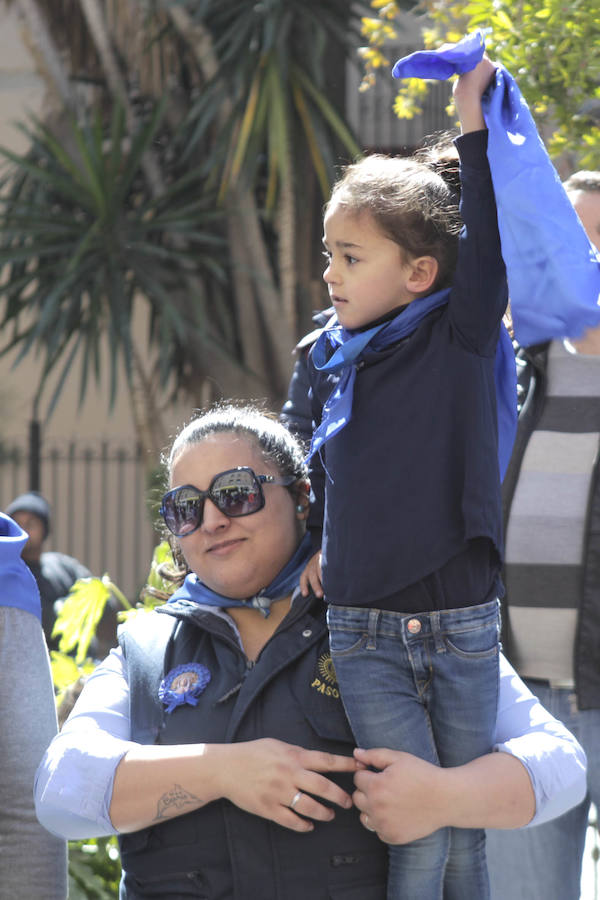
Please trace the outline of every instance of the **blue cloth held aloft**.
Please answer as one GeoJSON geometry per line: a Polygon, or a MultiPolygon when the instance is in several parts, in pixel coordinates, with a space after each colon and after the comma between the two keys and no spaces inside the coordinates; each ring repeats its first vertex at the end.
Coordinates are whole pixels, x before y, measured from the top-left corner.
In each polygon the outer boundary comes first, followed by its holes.
{"type": "MultiPolygon", "coordinates": [[[[497,65],[494,84],[486,91],[481,104],[489,133],[488,156],[496,199],[503,257],[506,265],[515,338],[525,346],[556,338],[579,337],[587,328],[600,326],[600,257],[587,237],[540,138],[528,107],[514,79],[503,65],[497,65]]],[[[482,31],[476,31],[455,44],[440,50],[419,51],[398,61],[391,72],[397,78],[414,77],[441,80],[473,69],[483,57],[485,46],[482,31]]]]}
{"type": "Polygon", "coordinates": [[[412,77],[424,79],[446,80],[455,74],[462,74],[473,69],[482,58],[484,49],[483,34],[478,30],[464,37],[459,43],[447,46],[442,50],[427,50],[417,51],[397,61],[392,70],[392,75],[397,79],[412,77]]]}

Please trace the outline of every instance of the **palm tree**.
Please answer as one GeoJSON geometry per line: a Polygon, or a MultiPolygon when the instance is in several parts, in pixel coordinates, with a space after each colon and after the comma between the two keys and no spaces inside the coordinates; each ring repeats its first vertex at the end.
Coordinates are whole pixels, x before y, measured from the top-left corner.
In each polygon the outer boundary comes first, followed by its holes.
{"type": "Polygon", "coordinates": [[[149,188],[141,163],[150,146],[161,137],[162,108],[156,106],[130,142],[123,109],[115,103],[110,123],[105,128],[100,114],[79,123],[70,116],[60,129],[61,142],[47,125],[35,120],[21,126],[30,148],[20,156],[0,147],[0,153],[12,165],[0,183],[0,267],[5,264],[9,273],[4,286],[5,322],[12,327],[4,352],[19,348],[18,361],[35,348],[43,348],[44,360],[38,394],[43,390],[48,374],[60,365],[61,371],[48,407],[50,415],[75,360],[80,361],[80,399],[84,398],[90,373],[100,376],[102,336],[108,337],[111,405],[116,395],[120,361],[131,390],[138,434],[149,451],[161,448],[164,439],[146,365],[131,333],[135,306],[143,299],[151,306],[149,346],[157,349],[156,375],[163,389],[185,375],[179,371],[188,350],[190,334],[200,334],[205,326],[202,305],[189,301],[183,310],[172,300],[188,289],[190,273],[198,274],[212,299],[222,299],[227,261],[219,224],[221,219],[198,171],[180,173],[176,165],[171,166],[170,183],[156,196],[149,188]]]}
{"type": "MultiPolygon", "coordinates": [[[[30,123],[31,156],[12,158],[1,211],[2,255],[10,300],[0,318],[0,328],[9,326],[22,355],[43,346],[47,372],[61,363],[66,378],[78,346],[87,350],[81,377],[82,392],[101,333],[111,335],[113,386],[116,390],[117,354],[122,354],[129,385],[147,386],[137,393],[146,397],[150,373],[136,356],[129,334],[134,301],[148,303],[152,324],[148,344],[156,350],[161,379],[194,398],[212,394],[267,397],[276,404],[283,398],[291,366],[291,349],[317,302],[316,210],[327,193],[340,155],[348,160],[359,150],[327,90],[332,80],[342,87],[344,60],[358,38],[352,7],[344,0],[197,0],[185,3],[180,0],[17,0],[46,74],[69,117],[69,124],[30,123]],[[46,202],[58,203],[67,230],[52,240],[37,227],[46,202]],[[150,268],[131,252],[130,227],[140,237],[150,268]],[[85,221],[89,242],[67,227],[66,220],[85,221]],[[102,256],[103,276],[93,276],[92,253],[102,256]],[[24,312],[35,310],[35,326],[24,326],[24,312]],[[74,145],[68,159],[57,152],[65,142],[74,145]],[[128,186],[124,183],[120,166],[127,168],[128,186]],[[62,201],[54,192],[61,178],[62,201]],[[108,227],[118,219],[125,229],[108,227]],[[45,166],[52,178],[40,178],[45,166]]],[[[145,411],[146,428],[155,411],[145,411]]]]}

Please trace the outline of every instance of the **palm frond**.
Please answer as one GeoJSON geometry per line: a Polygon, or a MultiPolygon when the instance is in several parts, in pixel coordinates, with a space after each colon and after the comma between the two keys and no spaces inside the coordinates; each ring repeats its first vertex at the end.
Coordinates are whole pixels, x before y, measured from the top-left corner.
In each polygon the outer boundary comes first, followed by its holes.
{"type": "Polygon", "coordinates": [[[32,138],[29,150],[21,155],[0,147],[0,157],[12,167],[4,176],[0,205],[0,264],[5,271],[1,290],[6,299],[0,315],[0,329],[5,337],[0,354],[16,350],[18,362],[36,348],[45,352],[42,382],[55,368],[58,373],[49,406],[54,408],[78,353],[82,354],[80,373],[80,400],[84,398],[91,373],[99,377],[99,335],[105,334],[109,351],[110,403],[116,398],[121,364],[129,381],[132,377],[132,320],[133,296],[142,296],[168,328],[153,331],[153,342],[160,354],[170,355],[165,342],[172,339],[185,360],[191,342],[184,300],[192,276],[209,284],[225,278],[226,263],[220,221],[205,187],[205,178],[198,167],[171,172],[166,190],[159,193],[148,183],[142,167],[143,159],[162,125],[165,102],[154,105],[136,132],[129,134],[123,110],[115,109],[105,124],[97,114],[81,122],[68,118],[59,134],[34,118],[23,124],[22,130],[32,138]]]}

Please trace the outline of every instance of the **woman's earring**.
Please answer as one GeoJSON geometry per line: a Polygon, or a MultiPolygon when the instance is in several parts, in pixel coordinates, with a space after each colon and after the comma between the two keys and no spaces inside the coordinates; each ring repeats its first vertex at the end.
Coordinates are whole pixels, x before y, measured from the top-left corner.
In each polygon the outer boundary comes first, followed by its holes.
{"type": "Polygon", "coordinates": [[[296,507],[296,511],[299,513],[304,512],[304,505],[300,504],[299,503],[296,507]]]}

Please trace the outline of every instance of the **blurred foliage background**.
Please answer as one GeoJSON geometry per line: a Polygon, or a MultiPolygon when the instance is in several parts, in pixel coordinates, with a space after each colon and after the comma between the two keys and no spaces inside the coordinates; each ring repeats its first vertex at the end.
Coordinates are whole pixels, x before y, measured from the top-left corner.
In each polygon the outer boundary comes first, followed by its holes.
{"type": "MultiPolygon", "coordinates": [[[[482,0],[463,2],[423,0],[413,5],[413,12],[422,18],[422,47],[429,49],[459,40],[464,34],[477,28],[490,30],[486,38],[486,49],[491,58],[502,62],[517,80],[551,156],[560,167],[564,176],[579,168],[595,169],[600,167],[600,17],[597,0],[482,0]]],[[[362,32],[368,43],[362,52],[365,68],[364,86],[368,87],[380,70],[385,76],[394,60],[387,57],[386,46],[398,36],[399,15],[404,5],[391,0],[372,0],[371,7],[373,14],[363,17],[362,32]]],[[[428,88],[427,83],[416,79],[408,79],[399,86],[395,104],[396,115],[409,118],[419,114],[422,99],[428,88]]]]}

